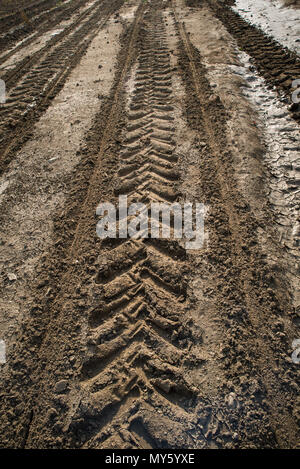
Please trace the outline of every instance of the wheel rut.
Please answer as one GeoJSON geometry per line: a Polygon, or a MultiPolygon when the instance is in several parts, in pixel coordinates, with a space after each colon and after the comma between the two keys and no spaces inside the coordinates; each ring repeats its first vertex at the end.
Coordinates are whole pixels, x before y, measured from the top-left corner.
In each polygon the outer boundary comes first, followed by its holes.
{"type": "MultiPolygon", "coordinates": [[[[146,447],[157,447],[167,438],[162,435],[161,442],[145,428],[145,420],[149,420],[161,407],[167,407],[169,426],[186,419],[191,422],[196,402],[196,389],[185,381],[184,362],[192,361],[185,339],[186,335],[182,326],[182,319],[188,306],[187,283],[188,268],[186,251],[175,240],[140,239],[120,240],[117,246],[112,248],[104,242],[98,274],[96,295],[102,300],[89,314],[88,358],[82,368],[81,383],[84,396],[84,405],[89,411],[83,414],[81,405],[76,412],[84,419],[76,430],[80,441],[86,438],[84,446],[104,446],[113,426],[116,435],[131,434],[131,445],[139,447],[141,438],[148,442],[146,447]],[[89,435],[81,429],[92,426],[93,430],[89,435]]],[[[149,209],[152,202],[164,203],[169,205],[180,198],[175,183],[178,171],[173,117],[174,109],[172,94],[172,69],[162,13],[153,8],[145,14],[139,37],[139,51],[136,67],[134,88],[128,109],[127,125],[123,133],[119,158],[118,181],[115,187],[115,195],[127,195],[129,205],[133,203],[144,203],[149,209]]],[[[185,430],[182,426],[182,438],[185,430]]]]}
{"type": "MultiPolygon", "coordinates": [[[[291,90],[292,82],[300,76],[300,57],[294,52],[289,50],[255,26],[250,24],[236,12],[223,2],[219,2],[215,0],[206,0],[209,6],[217,17],[224,25],[237,42],[238,46],[250,56],[259,73],[264,77],[267,83],[276,89],[280,97],[284,98],[287,103],[291,102],[291,90]]],[[[298,123],[300,120],[300,113],[297,107],[291,105],[291,115],[298,123]]]]}
{"type": "Polygon", "coordinates": [[[97,32],[120,6],[118,1],[112,3],[95,4],[87,10],[65,30],[56,36],[40,50],[31,57],[25,59],[12,70],[2,77],[6,83],[7,89],[7,98],[5,104],[0,105],[0,167],[4,168],[13,156],[14,151],[26,137],[33,123],[48,106],[62,86],[69,74],[85,51],[97,32]]]}
{"type": "Polygon", "coordinates": [[[0,18],[0,46],[2,51],[0,61],[1,64],[8,58],[13,55],[19,50],[25,46],[30,44],[37,38],[63,20],[74,13],[83,5],[88,2],[85,0],[78,0],[74,2],[62,3],[54,5],[52,1],[46,0],[46,2],[40,2],[36,9],[32,10],[27,7],[24,11],[29,21],[25,22],[20,11],[13,13],[12,15],[0,18]],[[20,39],[21,43],[17,44],[20,39]],[[7,51],[6,54],[2,52],[7,51]]]}

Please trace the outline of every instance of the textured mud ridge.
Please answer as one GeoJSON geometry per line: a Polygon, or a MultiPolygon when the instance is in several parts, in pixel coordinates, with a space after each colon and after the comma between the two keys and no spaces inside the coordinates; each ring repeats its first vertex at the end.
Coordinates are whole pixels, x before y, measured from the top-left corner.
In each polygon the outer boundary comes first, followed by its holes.
{"type": "MultiPolygon", "coordinates": [[[[0,439],[2,446],[33,448],[283,448],[296,447],[298,442],[299,408],[297,404],[297,366],[287,359],[294,332],[290,324],[289,286],[279,265],[272,271],[261,251],[257,233],[259,226],[247,202],[238,191],[233,169],[233,159],[226,145],[226,111],[210,87],[199,54],[190,43],[181,20],[168,3],[156,0],[138,7],[132,26],[124,34],[114,86],[83,145],[82,160],[68,186],[69,198],[63,212],[57,215],[53,250],[45,254],[37,273],[36,295],[26,322],[0,387],[0,439]],[[96,207],[100,201],[117,203],[119,193],[128,196],[128,203],[171,202],[194,199],[210,206],[205,228],[209,233],[209,245],[197,252],[186,252],[180,243],[171,239],[101,240],[96,236],[96,207]]],[[[263,230],[268,231],[268,216],[263,230]]]]}
{"type": "Polygon", "coordinates": [[[188,94],[188,110],[187,117],[191,126],[197,129],[200,135],[204,131],[214,158],[206,154],[201,163],[203,170],[204,197],[214,201],[216,213],[211,229],[219,239],[217,247],[208,255],[210,260],[216,256],[218,268],[215,277],[220,279],[222,284],[218,288],[223,294],[218,304],[226,328],[230,334],[230,338],[222,350],[222,363],[226,369],[228,388],[243,396],[244,404],[240,404],[245,414],[240,409],[239,434],[243,433],[245,445],[248,439],[260,447],[283,446],[286,435],[280,429],[281,425],[279,416],[282,399],[293,407],[293,418],[283,403],[282,413],[286,414],[288,434],[287,440],[297,433],[297,399],[292,398],[294,385],[298,380],[296,367],[286,362],[284,341],[280,344],[275,345],[276,329],[282,326],[287,312],[294,310],[290,306],[287,291],[289,287],[284,277],[284,272],[268,266],[260,249],[257,236],[260,226],[250,211],[247,202],[235,188],[236,184],[230,168],[233,164],[232,157],[226,147],[224,129],[226,125],[226,112],[217,97],[213,97],[205,76],[205,70],[201,63],[201,57],[189,42],[183,27],[179,27],[185,50],[181,64],[186,73],[186,81],[193,86],[188,94]],[[269,414],[261,418],[266,424],[264,429],[259,429],[252,417],[256,412],[269,414]],[[271,365],[267,372],[263,363],[267,359],[271,365]],[[247,343],[247,350],[240,344],[247,343]],[[258,366],[256,375],[254,362],[258,366]],[[290,385],[287,376],[291,377],[290,385]],[[199,102],[202,107],[196,107],[199,102]],[[279,370],[276,363],[280,363],[279,370]],[[187,65],[186,54],[189,60],[187,65]],[[251,392],[252,385],[255,391],[251,392]]]}

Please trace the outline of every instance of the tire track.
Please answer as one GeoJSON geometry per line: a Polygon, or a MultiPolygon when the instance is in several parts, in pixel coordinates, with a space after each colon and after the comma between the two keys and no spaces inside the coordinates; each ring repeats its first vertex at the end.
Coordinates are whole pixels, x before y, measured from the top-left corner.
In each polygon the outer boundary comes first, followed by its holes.
{"type": "MultiPolygon", "coordinates": [[[[135,43],[145,5],[141,4],[136,13],[134,21],[129,30],[124,33],[124,49],[119,56],[122,67],[117,73],[117,78],[113,87],[110,99],[105,108],[106,123],[101,131],[102,138],[101,139],[100,154],[97,160],[97,166],[101,165],[103,153],[119,118],[120,106],[120,94],[124,86],[124,81],[132,63],[135,50],[135,43]]],[[[57,305],[57,301],[61,301],[62,309],[66,308],[66,296],[70,287],[73,295],[74,279],[73,260],[67,266],[67,271],[63,273],[60,284],[63,288],[58,288],[58,294],[52,306],[48,305],[47,310],[49,313],[49,324],[44,324],[45,329],[40,337],[38,347],[40,355],[49,354],[48,344],[48,340],[53,340],[52,336],[56,313],[54,311],[57,305]],[[54,314],[53,318],[50,310],[50,308],[54,314]]],[[[99,175],[96,167],[94,172],[91,176],[87,190],[86,199],[82,201],[82,206],[79,211],[78,216],[78,224],[74,231],[74,240],[72,244],[68,246],[70,251],[66,252],[66,256],[69,260],[75,257],[74,255],[82,244],[82,238],[86,239],[84,231],[86,226],[85,216],[94,193],[98,185],[99,175]]],[[[38,413],[35,411],[32,419],[28,419],[26,408],[24,410],[23,419],[19,422],[20,434],[27,434],[24,446],[31,445],[35,446],[36,437],[34,436],[32,441],[32,436],[41,423],[41,418],[36,419],[38,413]]],[[[26,402],[25,407],[29,405],[39,406],[39,401],[37,393],[38,389],[27,391],[22,400],[26,402]]],[[[18,435],[11,436],[15,429],[12,429],[9,433],[10,442],[14,446],[18,440],[18,435]]],[[[39,369],[38,364],[32,375],[36,373],[40,376],[44,373],[44,369],[39,369]]],[[[38,379],[36,382],[39,388],[44,386],[45,382],[38,379]]],[[[13,380],[14,386],[18,389],[18,383],[13,380]]],[[[51,434],[53,431],[51,424],[49,428],[51,434]]],[[[29,335],[26,340],[32,341],[29,335]]],[[[40,331],[40,324],[36,326],[40,331]]],[[[102,109],[101,119],[103,116],[103,111],[102,109]]],[[[25,354],[28,349],[26,345],[25,354]]],[[[23,390],[19,391],[22,395],[23,390]]],[[[47,437],[44,438],[46,443],[47,437]]]]}
{"type": "MultiPolygon", "coordinates": [[[[112,426],[113,432],[119,435],[129,433],[133,447],[159,447],[166,438],[163,433],[151,434],[146,423],[162,407],[167,408],[166,426],[172,427],[177,421],[183,439],[186,428],[181,419],[191,422],[198,392],[185,380],[183,363],[192,361],[186,340],[187,336],[182,326],[182,319],[188,306],[186,281],[189,270],[184,249],[174,240],[141,239],[121,240],[113,247],[103,241],[104,250],[96,279],[97,288],[95,295],[102,300],[89,314],[88,360],[83,365],[81,376],[82,391],[85,396],[84,403],[78,407],[74,420],[81,419],[81,424],[74,424],[74,430],[81,442],[85,440],[85,447],[104,447],[112,426]],[[92,427],[91,432],[85,430],[92,427]]],[[[140,34],[135,84],[128,112],[127,124],[120,153],[118,174],[119,180],[114,193],[128,196],[128,204],[143,202],[149,209],[152,202],[170,204],[179,198],[174,182],[177,178],[174,133],[172,93],[172,72],[165,28],[161,12],[151,6],[144,19],[140,34]]],[[[171,438],[167,437],[166,445],[172,446],[171,438]]]]}
{"type": "Polygon", "coordinates": [[[87,0],[78,0],[65,5],[63,4],[59,6],[57,5],[51,9],[44,12],[34,18],[31,18],[30,25],[22,25],[12,31],[8,31],[0,37],[0,46],[2,50],[0,61],[0,65],[4,63],[10,57],[23,48],[29,45],[43,34],[50,30],[64,20],[68,19],[72,15],[79,9],[87,3],[87,0]],[[22,41],[14,47],[17,41],[22,41]],[[8,50],[6,54],[2,52],[8,50]]]}
{"type": "MultiPolygon", "coordinates": [[[[33,12],[37,11],[41,8],[45,9],[44,8],[46,4],[50,3],[51,4],[53,0],[43,0],[39,1],[31,2],[28,4],[26,4],[26,1],[22,6],[19,1],[17,8],[23,8],[29,12],[33,13],[33,12]]],[[[0,13],[1,15],[7,13],[7,15],[1,16],[0,20],[6,20],[10,19],[16,23],[21,20],[17,17],[15,17],[16,10],[16,6],[9,6],[1,5],[0,8],[0,13]]]]}
{"type": "Polygon", "coordinates": [[[25,64],[18,65],[16,71],[8,72],[8,76],[3,78],[8,82],[8,97],[5,104],[0,106],[0,163],[3,168],[12,156],[13,151],[24,138],[32,123],[47,106],[49,102],[56,94],[69,74],[80,58],[97,32],[105,23],[110,16],[119,6],[119,0],[114,3],[109,2],[105,5],[98,3],[85,12],[68,28],[55,38],[40,51],[31,58],[25,60],[25,64]]]}
{"type": "MultiPolygon", "coordinates": [[[[293,80],[298,79],[300,75],[300,59],[295,53],[285,48],[279,43],[265,34],[257,28],[246,21],[228,6],[214,0],[207,0],[208,5],[210,6],[216,16],[223,24],[229,32],[236,40],[239,47],[246,52],[254,61],[255,66],[260,74],[264,77],[268,84],[275,87],[280,96],[284,97],[287,103],[291,102],[291,95],[292,91],[291,86],[293,80]]],[[[291,105],[291,114],[294,119],[300,121],[300,113],[299,106],[291,105]]]]}
{"type": "MultiPolygon", "coordinates": [[[[228,220],[228,231],[234,244],[230,257],[233,267],[237,270],[242,281],[236,280],[236,295],[240,296],[239,307],[244,304],[248,315],[247,326],[241,333],[249,336],[248,341],[244,336],[243,343],[243,349],[246,343],[249,348],[246,353],[255,356],[255,365],[258,370],[258,378],[261,382],[261,394],[268,397],[270,407],[268,411],[269,415],[263,418],[270,418],[270,426],[275,435],[270,436],[282,447],[294,447],[298,437],[297,419],[292,416],[284,404],[287,395],[286,380],[275,371],[275,362],[280,359],[282,368],[292,375],[295,370],[290,370],[286,360],[285,343],[277,344],[277,350],[274,346],[274,339],[272,335],[266,340],[268,330],[276,331],[277,315],[287,319],[286,311],[290,306],[288,297],[284,298],[279,288],[273,290],[266,287],[272,284],[269,279],[273,276],[272,267],[265,262],[256,239],[258,228],[258,224],[252,213],[246,215],[244,210],[245,204],[240,194],[236,193],[233,188],[235,184],[230,177],[231,167],[227,167],[232,155],[227,151],[225,161],[222,161],[222,151],[223,137],[218,128],[222,119],[221,106],[218,105],[219,98],[211,100],[211,104],[207,103],[209,86],[203,73],[200,54],[195,50],[190,42],[183,23],[178,21],[175,2],[172,2],[184,54],[188,61],[189,72],[197,100],[203,113],[203,128],[210,143],[210,147],[214,156],[214,165],[222,203],[228,220]],[[247,240],[248,245],[257,246],[253,251],[245,252],[243,246],[243,240],[247,240]],[[215,125],[213,118],[219,111],[221,120],[215,125]],[[263,280],[252,281],[257,271],[263,280]],[[280,423],[281,415],[284,416],[284,424],[280,423]],[[266,370],[266,359],[271,366],[266,370]],[[251,273],[250,264],[255,273],[251,273]]],[[[285,331],[287,335],[292,336],[293,325],[290,321],[285,331]]],[[[260,412],[265,411],[258,400],[257,407],[260,412]]],[[[295,393],[290,387],[290,397],[295,393]]],[[[245,368],[249,367],[248,359],[245,363],[245,368]]],[[[232,326],[233,338],[236,332],[232,326]]],[[[236,336],[232,341],[231,346],[235,342],[236,336]]],[[[281,288],[286,288],[284,282],[281,288]]],[[[292,380],[296,380],[296,375],[292,380]]]]}
{"type": "Polygon", "coordinates": [[[0,28],[1,36],[0,43],[1,47],[5,47],[14,40],[18,40],[22,35],[30,33],[33,27],[35,27],[39,25],[43,19],[46,19],[50,12],[56,13],[63,10],[68,12],[71,5],[67,4],[56,5],[54,0],[41,0],[43,1],[30,3],[27,5],[21,5],[18,1],[18,5],[8,8],[0,7],[0,16],[3,13],[9,13],[0,17],[0,28]],[[23,11],[28,18],[29,22],[28,24],[24,24],[24,18],[22,14],[23,11]]]}
{"type": "Polygon", "coordinates": [[[70,25],[64,30],[60,33],[56,35],[43,47],[35,53],[30,57],[27,57],[19,63],[12,69],[3,74],[2,79],[6,82],[6,87],[8,91],[14,87],[18,80],[30,70],[39,60],[43,59],[44,55],[50,51],[54,48],[56,44],[58,44],[74,31],[76,32],[76,28],[86,19],[88,21],[93,19],[93,17],[89,18],[89,15],[95,10],[97,10],[95,14],[99,14],[99,5],[96,3],[86,10],[70,25]]]}

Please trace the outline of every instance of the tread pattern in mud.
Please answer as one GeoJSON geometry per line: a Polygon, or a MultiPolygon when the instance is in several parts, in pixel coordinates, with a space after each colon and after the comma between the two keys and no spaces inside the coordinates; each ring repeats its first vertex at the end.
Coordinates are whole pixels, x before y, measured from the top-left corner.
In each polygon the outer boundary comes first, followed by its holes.
{"type": "MultiPolygon", "coordinates": [[[[247,53],[252,58],[257,69],[270,85],[275,86],[279,93],[284,96],[289,102],[291,99],[291,85],[293,80],[299,78],[300,74],[300,59],[295,53],[285,48],[275,40],[265,34],[255,26],[250,24],[229,7],[213,0],[208,0],[209,6],[211,6],[216,16],[224,25],[236,40],[239,47],[247,53]]],[[[291,109],[293,118],[300,121],[300,107],[295,106],[291,109]]]]}
{"type": "MultiPolygon", "coordinates": [[[[96,277],[98,306],[91,311],[89,318],[88,358],[82,369],[82,387],[84,398],[74,419],[82,422],[75,425],[78,441],[92,447],[110,447],[108,440],[113,433],[119,441],[118,445],[152,448],[177,445],[172,440],[172,429],[175,421],[183,436],[186,432],[188,422],[193,420],[192,411],[195,405],[196,390],[186,382],[184,374],[185,364],[191,360],[182,320],[187,305],[186,284],[188,269],[185,250],[174,240],[141,239],[119,240],[116,246],[102,244],[105,249],[96,277]],[[157,412],[162,413],[162,408],[164,415],[165,428],[151,430],[157,412]]],[[[153,202],[169,204],[178,198],[174,184],[177,178],[176,163],[172,98],[172,73],[165,29],[161,14],[152,11],[147,13],[141,30],[140,51],[137,63],[135,87],[128,113],[128,121],[120,156],[119,179],[116,194],[128,195],[128,205],[134,202],[141,202],[148,206],[153,202]]],[[[185,434],[183,442],[189,438],[185,434]]]]}
{"type": "Polygon", "coordinates": [[[27,2],[18,3],[17,7],[14,5],[5,7],[5,5],[1,5],[0,10],[0,29],[1,33],[5,33],[11,28],[20,24],[24,22],[24,18],[20,13],[20,11],[24,11],[29,18],[31,18],[35,15],[37,15],[45,10],[55,6],[55,0],[43,0],[38,2],[27,2]]]}
{"type": "MultiPolygon", "coordinates": [[[[65,21],[88,1],[86,0],[76,0],[66,4],[48,5],[50,9],[46,9],[34,16],[28,14],[28,22],[23,21],[22,23],[14,27],[7,26],[0,29],[1,33],[0,38],[1,57],[0,62],[1,64],[19,50],[30,44],[44,33],[57,25],[62,21],[65,21]]],[[[14,19],[18,17],[18,15],[13,15],[14,19]]]]}
{"type": "Polygon", "coordinates": [[[15,70],[7,72],[7,76],[3,76],[8,88],[6,103],[0,106],[0,159],[5,159],[11,145],[21,137],[22,126],[38,116],[37,110],[42,110],[46,107],[50,99],[54,97],[61,87],[63,82],[87,47],[94,36],[96,30],[103,24],[118,5],[118,1],[111,5],[97,3],[87,10],[73,23],[64,31],[56,36],[42,49],[38,51],[31,57],[16,65],[15,70]]]}

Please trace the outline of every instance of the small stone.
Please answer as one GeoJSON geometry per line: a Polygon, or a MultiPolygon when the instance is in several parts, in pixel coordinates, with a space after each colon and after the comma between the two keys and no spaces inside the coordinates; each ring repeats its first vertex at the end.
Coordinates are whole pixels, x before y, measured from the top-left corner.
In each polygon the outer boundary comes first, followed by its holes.
{"type": "Polygon", "coordinates": [[[60,393],[64,392],[66,390],[68,383],[66,380],[61,380],[57,382],[55,386],[55,392],[60,393]]]}
{"type": "Polygon", "coordinates": [[[76,362],[76,358],[73,354],[72,357],[71,355],[69,360],[72,365],[76,362]]]}
{"type": "Polygon", "coordinates": [[[169,393],[171,389],[172,385],[172,383],[168,380],[162,380],[164,381],[159,381],[158,385],[164,392],[169,393]]]}
{"type": "Polygon", "coordinates": [[[15,281],[17,280],[17,276],[13,273],[8,273],[7,276],[10,282],[11,281],[15,281]]]}
{"type": "Polygon", "coordinates": [[[57,160],[58,158],[59,160],[59,156],[55,156],[57,157],[53,157],[48,160],[49,162],[50,163],[51,163],[57,160]]]}
{"type": "Polygon", "coordinates": [[[231,392],[227,397],[226,399],[228,406],[232,408],[236,408],[238,407],[238,403],[236,398],[236,394],[233,392],[231,392]]]}
{"type": "Polygon", "coordinates": [[[47,414],[49,419],[53,419],[58,416],[56,409],[52,408],[49,409],[47,414]]]}
{"type": "Polygon", "coordinates": [[[0,340],[0,364],[5,364],[6,362],[6,346],[4,340],[0,340]]]}

